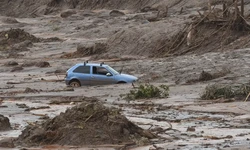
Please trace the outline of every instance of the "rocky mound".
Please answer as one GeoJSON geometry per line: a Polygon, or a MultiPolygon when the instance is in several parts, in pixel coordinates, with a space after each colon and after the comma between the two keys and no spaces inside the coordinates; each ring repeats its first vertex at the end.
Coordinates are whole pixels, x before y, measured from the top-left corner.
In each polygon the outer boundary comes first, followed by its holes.
{"type": "Polygon", "coordinates": [[[140,128],[131,122],[125,117],[121,115],[117,109],[112,108],[108,108],[103,105],[99,103],[83,103],[68,110],[64,113],[62,113],[58,116],[46,122],[41,125],[28,126],[21,134],[18,139],[18,143],[24,146],[33,146],[50,144],[69,145],[73,145],[77,146],[88,145],[113,144],[120,144],[134,142],[133,140],[143,138],[141,137],[152,138],[156,137],[151,133],[140,128]]]}

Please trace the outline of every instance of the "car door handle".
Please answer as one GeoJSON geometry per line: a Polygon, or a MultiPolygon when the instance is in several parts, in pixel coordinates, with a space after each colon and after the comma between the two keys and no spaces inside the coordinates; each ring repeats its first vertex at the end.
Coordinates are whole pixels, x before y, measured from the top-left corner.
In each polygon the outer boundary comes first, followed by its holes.
{"type": "Polygon", "coordinates": [[[91,76],[91,78],[94,78],[94,76],[91,76]]]}

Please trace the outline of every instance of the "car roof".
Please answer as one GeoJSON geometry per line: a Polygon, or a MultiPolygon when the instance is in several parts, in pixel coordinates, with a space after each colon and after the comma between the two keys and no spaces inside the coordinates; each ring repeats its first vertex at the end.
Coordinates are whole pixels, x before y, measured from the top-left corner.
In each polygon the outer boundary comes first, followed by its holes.
{"type": "Polygon", "coordinates": [[[101,63],[85,63],[87,64],[82,63],[78,63],[77,65],[76,63],[76,66],[80,66],[84,65],[89,66],[104,66],[105,67],[109,65],[104,64],[101,65],[101,63]]]}

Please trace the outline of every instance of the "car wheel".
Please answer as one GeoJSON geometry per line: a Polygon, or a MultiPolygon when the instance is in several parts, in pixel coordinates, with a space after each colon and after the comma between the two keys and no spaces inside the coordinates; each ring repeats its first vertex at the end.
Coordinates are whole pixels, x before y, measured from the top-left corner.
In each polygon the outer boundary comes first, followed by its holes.
{"type": "Polygon", "coordinates": [[[69,85],[72,87],[80,87],[81,86],[79,81],[75,80],[71,81],[69,85]]]}

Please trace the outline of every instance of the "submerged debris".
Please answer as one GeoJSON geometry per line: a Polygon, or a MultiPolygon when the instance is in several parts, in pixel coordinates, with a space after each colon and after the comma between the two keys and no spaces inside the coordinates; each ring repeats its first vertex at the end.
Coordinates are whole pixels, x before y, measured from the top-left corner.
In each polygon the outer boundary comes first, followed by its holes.
{"type": "Polygon", "coordinates": [[[131,90],[130,91],[130,92],[124,95],[120,95],[122,96],[126,96],[124,98],[128,100],[140,99],[147,98],[164,98],[169,96],[169,87],[166,85],[160,85],[159,87],[149,84],[142,85],[144,84],[141,85],[137,88],[139,89],[131,90]]]}
{"type": "Polygon", "coordinates": [[[201,98],[202,99],[209,100],[221,98],[226,98],[224,99],[233,98],[242,98],[247,96],[250,91],[250,86],[244,84],[239,86],[231,85],[226,85],[214,84],[206,87],[204,92],[202,93],[201,98]]]}
{"type": "Polygon", "coordinates": [[[11,124],[10,126],[9,118],[6,117],[0,114],[0,131],[7,130],[11,129],[11,124]]]}

